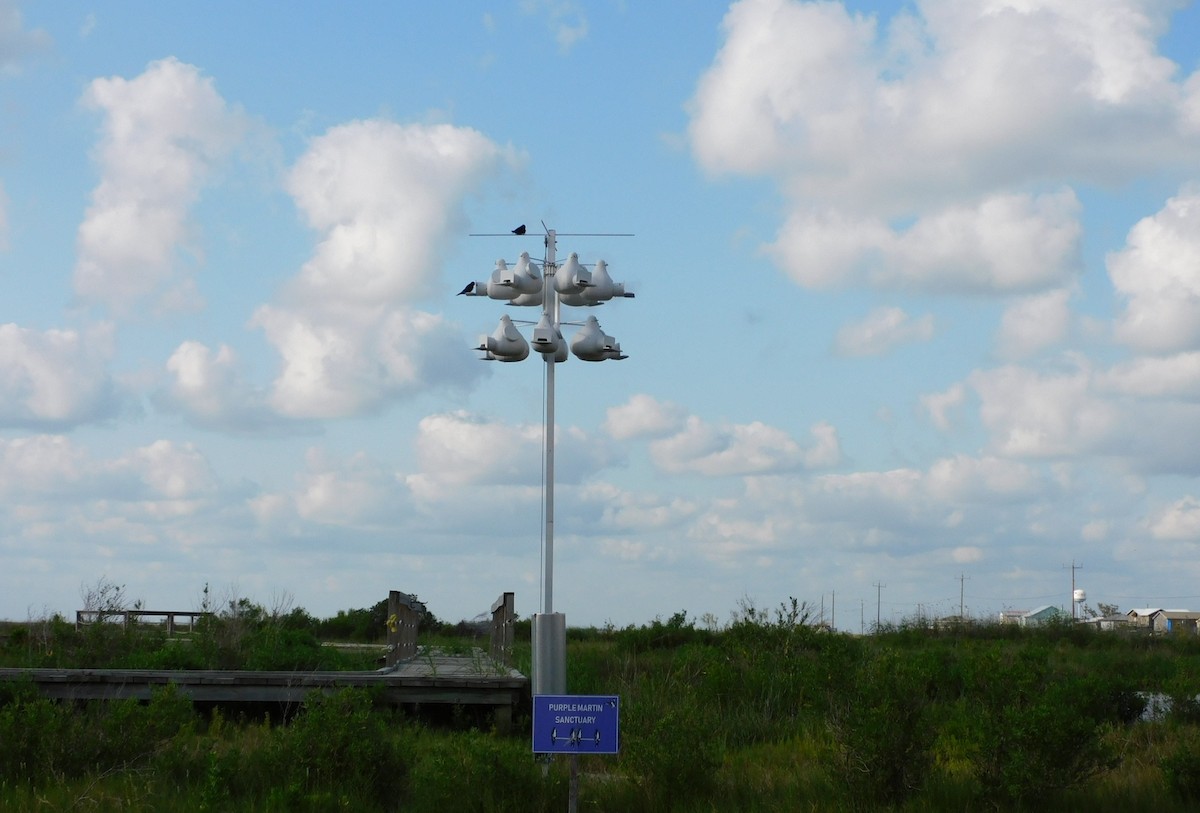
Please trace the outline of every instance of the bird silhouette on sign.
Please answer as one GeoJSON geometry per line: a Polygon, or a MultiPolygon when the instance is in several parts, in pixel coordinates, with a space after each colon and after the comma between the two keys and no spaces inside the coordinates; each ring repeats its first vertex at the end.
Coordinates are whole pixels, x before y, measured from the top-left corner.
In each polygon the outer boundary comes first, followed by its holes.
{"type": "Polygon", "coordinates": [[[525,224],[523,224],[512,230],[512,233],[516,235],[524,235],[526,232],[526,228],[525,224]]]}
{"type": "Polygon", "coordinates": [[[473,280],[465,286],[457,295],[462,295],[471,293],[474,289],[476,284],[473,280]]]}

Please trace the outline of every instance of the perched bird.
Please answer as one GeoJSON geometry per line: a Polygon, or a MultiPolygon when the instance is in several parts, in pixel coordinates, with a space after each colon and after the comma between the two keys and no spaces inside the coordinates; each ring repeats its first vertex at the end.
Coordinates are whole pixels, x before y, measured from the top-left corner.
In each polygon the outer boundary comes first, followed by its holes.
{"type": "Polygon", "coordinates": [[[457,295],[462,295],[471,293],[474,289],[476,284],[473,280],[465,286],[457,295]]]}
{"type": "Polygon", "coordinates": [[[512,233],[516,235],[524,235],[526,232],[526,228],[525,224],[523,224],[512,230],[512,233]]]}

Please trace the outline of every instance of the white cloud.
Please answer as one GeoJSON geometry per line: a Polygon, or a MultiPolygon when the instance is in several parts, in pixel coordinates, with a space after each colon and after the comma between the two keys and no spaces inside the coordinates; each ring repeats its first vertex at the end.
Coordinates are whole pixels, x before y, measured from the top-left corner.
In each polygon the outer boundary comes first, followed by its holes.
{"type": "Polygon", "coordinates": [[[960,454],[953,457],[939,459],[932,464],[925,476],[928,493],[950,505],[978,501],[990,501],[1015,497],[1027,498],[1037,493],[1043,486],[1032,469],[1022,463],[995,457],[972,457],[960,454]]]}
{"type": "Polygon", "coordinates": [[[811,427],[810,433],[815,443],[804,450],[803,459],[804,466],[809,469],[833,467],[840,463],[842,457],[839,437],[836,429],[833,425],[826,422],[819,422],[811,427]]]}
{"type": "Polygon", "coordinates": [[[289,301],[309,307],[369,309],[377,303],[412,302],[440,291],[442,252],[446,239],[465,230],[459,204],[505,161],[515,161],[513,153],[504,151],[476,130],[448,125],[403,125],[380,120],[361,120],[335,127],[314,140],[288,175],[287,188],[310,226],[321,234],[321,243],[289,289],[289,301]]]}
{"type": "Polygon", "coordinates": [[[677,497],[664,497],[644,492],[627,492],[607,484],[598,484],[592,487],[592,498],[602,506],[603,528],[624,532],[642,532],[652,529],[661,529],[679,527],[701,510],[698,501],[677,497]]]}
{"type": "Polygon", "coordinates": [[[208,462],[192,443],[178,444],[165,440],[158,440],[147,446],[136,449],[125,459],[117,463],[116,468],[133,470],[153,495],[172,500],[204,496],[212,493],[216,487],[215,477],[208,462]]]}
{"type": "Polygon", "coordinates": [[[1200,500],[1190,495],[1177,501],[1163,510],[1150,521],[1150,531],[1155,539],[1182,540],[1200,543],[1200,500]]]}
{"type": "Polygon", "coordinates": [[[407,500],[393,473],[363,453],[357,453],[344,460],[339,460],[318,449],[310,449],[306,455],[306,470],[300,475],[295,500],[296,513],[304,520],[322,525],[350,527],[368,527],[385,523],[393,528],[398,515],[402,514],[407,500]]]}
{"type": "Polygon", "coordinates": [[[230,346],[222,344],[215,352],[200,342],[184,341],[170,356],[165,365],[171,381],[157,399],[160,405],[172,410],[178,410],[198,425],[240,431],[257,429],[274,419],[266,403],[265,394],[249,385],[240,371],[238,356],[230,346]]]}
{"type": "Polygon", "coordinates": [[[981,548],[973,546],[961,546],[953,549],[951,553],[952,560],[957,564],[972,564],[981,561],[984,557],[984,552],[981,548]]]}
{"type": "Polygon", "coordinates": [[[116,349],[111,325],[97,326],[84,333],[74,330],[37,331],[9,323],[0,326],[0,424],[23,426],[69,426],[112,417],[119,407],[119,389],[107,370],[116,349]]]}
{"type": "Polygon", "coordinates": [[[896,346],[904,343],[929,341],[934,333],[933,318],[929,314],[912,320],[902,309],[894,307],[882,307],[874,310],[861,321],[843,326],[838,332],[835,341],[835,349],[839,354],[849,356],[871,356],[885,354],[896,346]]]}
{"type": "Polygon", "coordinates": [[[119,314],[133,311],[153,296],[155,307],[168,310],[194,306],[197,300],[184,252],[194,253],[187,216],[210,172],[239,142],[247,126],[243,115],[230,109],[214,87],[196,68],[170,58],[151,63],[141,75],[129,81],[120,77],[93,80],[83,96],[86,107],[103,112],[102,137],[94,156],[102,175],[78,232],[78,257],[74,278],[75,292],[85,301],[103,304],[119,314]]]}
{"type": "Polygon", "coordinates": [[[1120,177],[1132,168],[1175,160],[1195,146],[1195,132],[1186,133],[1176,65],[1156,52],[1155,40],[1166,28],[1170,4],[1137,0],[1112,0],[1099,4],[1001,2],[964,4],[958,0],[926,0],[917,14],[901,13],[883,30],[875,18],[851,14],[840,4],[801,3],[790,0],[746,0],[733,5],[724,20],[725,42],[692,99],[689,131],[697,158],[709,171],[757,174],[785,172],[793,194],[893,207],[899,197],[953,195],[984,185],[1019,183],[1064,173],[1095,178],[1120,177]]]}
{"type": "Polygon", "coordinates": [[[513,426],[460,412],[427,416],[419,423],[416,444],[417,459],[421,474],[408,476],[409,486],[416,491],[468,485],[538,485],[536,474],[541,471],[540,459],[543,429],[540,425],[513,426]]]}
{"type": "Polygon", "coordinates": [[[1177,65],[1157,52],[1156,41],[1167,28],[1172,4],[1147,0],[1107,0],[1100,3],[928,0],[885,21],[848,11],[841,3],[745,0],[732,5],[723,22],[725,42],[691,98],[688,131],[695,159],[709,172],[761,176],[777,180],[790,209],[768,254],[801,285],[814,287],[861,283],[947,292],[1033,292],[1060,285],[1079,269],[1078,203],[1070,189],[1034,196],[1028,190],[1052,184],[1123,181],[1146,169],[1193,165],[1200,138],[1200,74],[1181,79],[1177,65]]]}
{"type": "Polygon", "coordinates": [[[675,473],[691,472],[711,476],[749,475],[792,470],[803,467],[830,466],[840,461],[840,448],[836,432],[832,426],[823,423],[813,426],[814,444],[806,450],[784,431],[758,422],[742,425],[711,425],[692,415],[677,434],[653,441],[650,446],[651,456],[657,466],[665,471],[675,473]]]}
{"type": "Polygon", "coordinates": [[[261,306],[254,316],[251,324],[263,329],[267,339],[282,356],[282,370],[274,382],[269,397],[270,406],[281,415],[294,418],[336,418],[376,411],[393,400],[441,385],[464,386],[482,373],[469,355],[461,351],[465,344],[460,333],[438,315],[399,307],[387,312],[364,312],[361,321],[322,318],[324,314],[273,306],[261,306]]]}
{"type": "MultiPolygon", "coordinates": [[[[420,473],[408,475],[406,481],[413,492],[427,499],[454,499],[458,489],[465,486],[491,486],[540,487],[541,481],[544,427],[540,424],[512,425],[459,411],[428,416],[420,421],[415,449],[420,473]]],[[[578,483],[611,462],[612,455],[607,446],[581,430],[559,424],[556,436],[556,483],[578,483]]]]}
{"type": "Polygon", "coordinates": [[[474,130],[449,126],[400,125],[382,121],[359,121],[336,127],[314,141],[289,174],[288,188],[309,224],[323,235],[316,251],[285,290],[281,302],[262,306],[252,318],[281,356],[283,366],[269,398],[278,413],[294,417],[340,417],[377,409],[390,400],[441,384],[463,386],[483,373],[461,346],[461,336],[440,316],[413,309],[410,304],[440,291],[441,248],[449,236],[465,230],[459,206],[502,162],[516,159],[474,130]]]}
{"type": "Polygon", "coordinates": [[[86,501],[98,501],[96,507],[113,517],[122,513],[153,514],[152,505],[205,498],[215,494],[217,484],[208,462],[193,445],[159,440],[109,459],[97,459],[63,435],[35,435],[11,440],[0,440],[0,492],[12,501],[28,505],[46,503],[51,509],[56,500],[66,496],[86,501]]]}
{"type": "Polygon", "coordinates": [[[1175,397],[1200,398],[1200,350],[1161,357],[1142,357],[1117,364],[1098,376],[1097,386],[1101,390],[1142,397],[1175,397]]]}
{"type": "Polygon", "coordinates": [[[981,401],[980,415],[985,427],[991,432],[993,446],[1004,455],[1023,457],[1073,456],[1096,451],[1118,425],[1119,411],[1093,392],[1091,374],[1083,368],[1072,372],[1042,375],[1032,370],[1011,366],[973,373],[968,380],[981,401]]]}
{"type": "Polygon", "coordinates": [[[1003,315],[996,342],[1000,354],[1007,358],[1025,358],[1061,341],[1067,334],[1070,324],[1069,292],[1063,288],[1038,295],[1024,298],[1010,306],[1003,315]]]}
{"type": "Polygon", "coordinates": [[[797,282],[810,288],[870,284],[889,289],[915,289],[937,293],[1024,292],[1059,284],[1079,269],[1079,202],[1069,189],[1055,193],[1033,196],[1025,194],[989,196],[972,205],[954,205],[923,215],[905,230],[894,230],[881,219],[847,214],[835,209],[819,212],[804,208],[794,209],[769,252],[797,282]]]}
{"type": "Polygon", "coordinates": [[[1108,257],[1109,275],[1117,292],[1126,300],[1125,310],[1118,317],[1115,329],[1117,338],[1140,350],[1161,353],[1183,350],[1200,349],[1200,193],[1187,191],[1169,200],[1160,212],[1138,222],[1129,233],[1126,247],[1108,257]]]}
{"type": "Polygon", "coordinates": [[[962,406],[966,398],[966,388],[961,383],[957,383],[944,392],[924,395],[920,398],[921,405],[929,415],[931,420],[936,427],[944,431],[949,430],[953,422],[951,412],[962,406]]]}
{"type": "Polygon", "coordinates": [[[642,437],[658,437],[678,431],[682,426],[686,418],[686,410],[680,405],[668,402],[661,402],[647,394],[635,394],[625,404],[607,409],[604,428],[614,439],[625,440],[642,437]]]}

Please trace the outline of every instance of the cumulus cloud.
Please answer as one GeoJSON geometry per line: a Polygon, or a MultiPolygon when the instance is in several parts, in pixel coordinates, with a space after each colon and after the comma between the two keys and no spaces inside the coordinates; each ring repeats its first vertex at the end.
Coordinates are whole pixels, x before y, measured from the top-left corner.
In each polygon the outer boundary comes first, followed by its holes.
{"type": "Polygon", "coordinates": [[[214,492],[216,487],[215,476],[207,460],[193,444],[159,440],[147,446],[134,449],[126,458],[116,461],[113,466],[116,471],[131,470],[152,494],[162,498],[175,500],[205,496],[214,492]]]}
{"type": "Polygon", "coordinates": [[[279,302],[262,306],[252,318],[281,356],[282,366],[269,398],[274,410],[292,417],[340,417],[377,409],[390,400],[438,384],[464,386],[482,373],[468,356],[458,351],[462,339],[442,317],[415,309],[411,304],[440,291],[440,248],[449,236],[464,230],[459,204],[504,162],[517,160],[474,130],[443,125],[403,125],[370,119],[337,126],[314,141],[289,174],[287,187],[308,224],[322,235],[314,254],[286,287],[279,302]]]}
{"type": "Polygon", "coordinates": [[[882,219],[850,214],[837,209],[796,208],[788,218],[769,252],[797,282],[810,288],[869,284],[888,289],[912,289],[940,293],[1028,292],[1059,284],[1079,270],[1079,203],[1073,192],[1067,190],[1042,195],[1002,194],[989,196],[974,204],[949,206],[923,215],[905,229],[894,229],[882,219]]]}
{"type": "Polygon", "coordinates": [[[1192,496],[1187,496],[1166,507],[1150,520],[1150,532],[1155,539],[1182,540],[1200,543],[1200,500],[1192,496]]]}
{"type": "Polygon", "coordinates": [[[682,426],[686,418],[686,410],[680,405],[668,402],[662,402],[646,394],[635,394],[625,404],[607,409],[604,428],[614,439],[623,440],[641,437],[658,437],[678,431],[682,426]]]}
{"type": "Polygon", "coordinates": [[[0,327],[0,424],[15,426],[65,427],[113,417],[120,406],[120,389],[107,369],[115,351],[112,325],[95,326],[86,332],[71,330],[38,331],[9,323],[0,327]]]}
{"type": "Polygon", "coordinates": [[[1116,364],[1098,375],[1097,387],[1102,391],[1140,397],[1176,397],[1200,399],[1200,350],[1165,356],[1140,357],[1116,364]]]}
{"type": "Polygon", "coordinates": [[[975,457],[960,454],[953,457],[939,459],[932,464],[925,476],[928,493],[947,504],[1011,499],[1015,497],[1030,497],[1037,493],[1043,485],[1030,467],[1020,462],[991,456],[975,457]]]}
{"type": "Polygon", "coordinates": [[[377,411],[395,399],[440,386],[464,387],[482,373],[469,355],[462,352],[462,335],[441,316],[403,307],[362,309],[357,319],[267,304],[257,310],[250,324],[260,328],[281,356],[282,369],[271,388],[267,402],[280,415],[293,418],[337,418],[377,411]]]}
{"type": "Polygon", "coordinates": [[[1023,298],[1006,309],[996,338],[996,342],[999,353],[1006,358],[1025,358],[1059,342],[1067,335],[1070,324],[1069,292],[1063,288],[1042,294],[1023,298]]]}
{"type": "Polygon", "coordinates": [[[1097,451],[1118,424],[1119,410],[1094,392],[1091,373],[1084,368],[1069,372],[1043,374],[1033,370],[1010,365],[990,370],[976,371],[967,381],[980,399],[980,417],[991,434],[993,445],[1001,454],[1018,457],[1040,457],[1071,456],[1097,451]]]}
{"type": "Polygon", "coordinates": [[[742,0],[731,7],[723,22],[724,42],[689,103],[689,136],[694,157],[708,172],[776,178],[790,209],[768,253],[800,284],[812,287],[859,283],[961,292],[1035,292],[1060,285],[1078,269],[1078,203],[1063,183],[1120,181],[1148,168],[1191,165],[1200,142],[1200,74],[1181,78],[1179,66],[1157,52],[1156,41],[1167,28],[1172,4],[1142,0],[1109,0],[1096,4],[928,0],[885,21],[848,11],[843,4],[769,0],[742,0]],[[1028,191],[1049,184],[1061,190],[1039,196],[1028,191]]]}
{"type": "Polygon", "coordinates": [[[932,338],[934,329],[933,318],[927,315],[914,319],[901,309],[894,307],[876,308],[860,321],[843,326],[838,332],[835,341],[835,351],[844,356],[873,356],[885,354],[898,345],[906,343],[927,341],[932,338]]]}
{"type": "Polygon", "coordinates": [[[1160,353],[1200,349],[1200,192],[1186,191],[1170,199],[1159,213],[1138,222],[1130,231],[1125,248],[1108,257],[1109,275],[1117,292],[1125,301],[1125,306],[1116,323],[1115,332],[1118,339],[1141,351],[1160,353]]]}
{"type": "Polygon", "coordinates": [[[34,435],[0,441],[0,494],[21,502],[52,502],[62,497],[80,498],[136,504],[140,512],[147,509],[141,503],[200,499],[211,496],[217,488],[215,476],[206,458],[191,444],[160,440],[113,458],[96,458],[63,435],[34,435]]]}
{"type": "Polygon", "coordinates": [[[813,443],[805,449],[784,431],[758,422],[741,425],[715,425],[707,423],[695,416],[689,416],[680,431],[673,435],[653,441],[649,448],[654,463],[664,471],[675,473],[686,472],[712,476],[749,475],[835,465],[841,458],[840,445],[835,428],[823,422],[812,427],[813,443]]]}
{"type": "Polygon", "coordinates": [[[185,253],[195,254],[187,217],[210,173],[239,141],[248,124],[242,114],[229,108],[212,83],[196,68],[169,57],[150,64],[142,74],[130,80],[118,76],[94,80],[83,95],[84,106],[103,113],[102,136],[93,156],[102,173],[76,237],[78,254],[74,277],[75,292],[85,301],[102,304],[119,313],[130,312],[152,297],[155,308],[168,310],[194,306],[198,302],[185,253]]]}
{"type": "Polygon", "coordinates": [[[223,344],[214,352],[201,342],[185,341],[179,345],[164,365],[171,380],[155,398],[160,407],[181,413],[197,425],[234,431],[247,431],[257,429],[278,420],[268,406],[265,393],[249,384],[240,368],[238,356],[232,348],[223,344]]]}
{"type": "Polygon", "coordinates": [[[784,171],[797,194],[889,205],[918,191],[942,196],[978,186],[1060,177],[1064,173],[1109,179],[1139,167],[1176,159],[1195,146],[1196,131],[1186,126],[1185,87],[1177,80],[1178,66],[1157,52],[1155,40],[1167,28],[1170,4],[1137,0],[1110,0],[1101,4],[995,2],[986,4],[939,0],[921,3],[918,13],[901,12],[883,29],[875,17],[849,13],[842,4],[767,0],[743,0],[731,8],[722,24],[726,40],[691,101],[689,132],[697,158],[709,171],[757,174],[784,171]]]}
{"type": "Polygon", "coordinates": [[[306,454],[306,470],[299,476],[294,502],[296,512],[303,520],[319,524],[347,527],[369,527],[386,522],[393,525],[407,504],[404,491],[393,472],[361,452],[342,461],[319,449],[310,449],[306,454]]]}
{"type": "MultiPolygon", "coordinates": [[[[415,493],[430,497],[439,492],[449,498],[458,487],[469,485],[539,487],[541,482],[544,427],[540,424],[513,425],[485,418],[462,411],[428,416],[420,421],[416,443],[417,460],[420,473],[408,475],[406,482],[415,493]]],[[[613,457],[607,446],[577,428],[558,425],[555,450],[560,450],[561,465],[556,465],[556,482],[577,483],[612,461],[613,457]]]]}

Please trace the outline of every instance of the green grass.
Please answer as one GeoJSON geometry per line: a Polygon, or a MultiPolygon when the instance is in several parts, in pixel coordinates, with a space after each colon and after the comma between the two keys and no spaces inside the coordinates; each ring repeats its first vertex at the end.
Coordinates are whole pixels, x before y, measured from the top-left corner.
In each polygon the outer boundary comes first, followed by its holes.
{"type": "MultiPolygon", "coordinates": [[[[1200,645],[1193,639],[1128,637],[1064,628],[1033,632],[1000,628],[896,629],[867,639],[834,634],[809,627],[784,607],[774,615],[748,611],[724,630],[698,629],[682,612],[637,628],[570,631],[567,682],[572,693],[621,696],[621,753],[580,758],[580,811],[815,811],[1112,810],[1171,813],[1200,807],[1200,715],[1188,705],[1163,722],[1137,722],[1136,690],[1164,691],[1180,698],[1200,693],[1200,645]]],[[[438,727],[375,702],[371,693],[350,691],[310,701],[290,723],[195,715],[184,699],[165,692],[150,703],[58,704],[41,699],[30,684],[0,685],[0,810],[245,811],[560,811],[567,805],[570,759],[538,763],[529,751],[528,716],[519,717],[511,735],[501,735],[464,714],[438,727]]],[[[209,627],[185,644],[108,627],[83,631],[52,623],[24,634],[9,626],[0,660],[35,665],[143,664],[162,661],[298,664],[341,658],[304,631],[262,621],[256,625],[209,627]]],[[[421,643],[469,653],[482,642],[444,634],[421,643]]],[[[529,646],[527,635],[517,637],[516,666],[528,670],[529,646]]]]}

